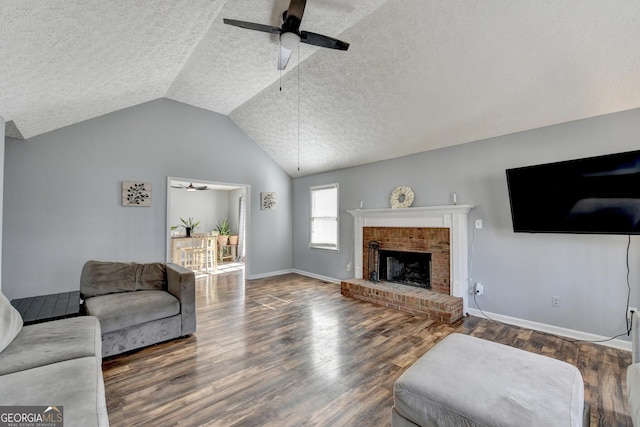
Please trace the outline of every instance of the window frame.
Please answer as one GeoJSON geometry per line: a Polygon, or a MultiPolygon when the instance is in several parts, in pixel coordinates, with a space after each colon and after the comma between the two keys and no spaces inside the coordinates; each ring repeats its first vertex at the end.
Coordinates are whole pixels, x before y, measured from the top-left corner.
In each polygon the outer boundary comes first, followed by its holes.
{"type": "Polygon", "coordinates": [[[309,195],[310,197],[309,201],[310,205],[309,226],[309,248],[329,251],[334,252],[340,252],[340,207],[339,196],[340,192],[338,183],[332,183],[334,184],[329,184],[313,186],[310,187],[309,195]],[[335,247],[329,245],[313,243],[312,239],[313,237],[313,226],[314,218],[334,218],[332,217],[313,217],[313,195],[314,191],[324,190],[336,188],[336,214],[335,218],[336,222],[336,242],[335,247]]]}

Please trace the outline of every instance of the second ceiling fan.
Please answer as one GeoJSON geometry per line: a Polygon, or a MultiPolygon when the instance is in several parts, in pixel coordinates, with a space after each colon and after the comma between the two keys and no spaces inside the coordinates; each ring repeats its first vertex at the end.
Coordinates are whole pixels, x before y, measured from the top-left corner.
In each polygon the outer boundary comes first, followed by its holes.
{"type": "Polygon", "coordinates": [[[188,186],[181,184],[176,185],[178,186],[173,185],[170,187],[175,188],[182,189],[186,189],[186,191],[207,190],[209,189],[208,186],[194,186],[191,182],[188,186]]]}
{"type": "Polygon", "coordinates": [[[284,70],[290,58],[292,51],[299,43],[303,43],[321,47],[346,51],[349,47],[349,43],[327,36],[307,31],[300,31],[300,25],[303,17],[306,4],[306,0],[291,0],[288,10],[283,12],[283,25],[279,27],[230,19],[223,19],[223,23],[243,28],[274,34],[278,34],[280,38],[280,53],[278,63],[278,70],[284,70]]]}

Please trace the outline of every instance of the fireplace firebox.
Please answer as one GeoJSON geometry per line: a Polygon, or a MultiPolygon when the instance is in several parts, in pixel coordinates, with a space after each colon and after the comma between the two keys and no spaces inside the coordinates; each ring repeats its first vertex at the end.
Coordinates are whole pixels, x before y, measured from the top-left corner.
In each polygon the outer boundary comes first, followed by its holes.
{"type": "Polygon", "coordinates": [[[379,250],[379,279],[391,282],[428,289],[431,289],[431,253],[394,251],[390,250],[379,250]]]}

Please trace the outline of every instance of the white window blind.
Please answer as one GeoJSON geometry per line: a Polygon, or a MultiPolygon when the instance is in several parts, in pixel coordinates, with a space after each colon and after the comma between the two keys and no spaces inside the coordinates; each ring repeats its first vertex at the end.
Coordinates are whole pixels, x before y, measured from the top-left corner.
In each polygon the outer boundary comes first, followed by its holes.
{"type": "Polygon", "coordinates": [[[332,184],[330,185],[311,187],[310,191],[311,207],[310,247],[323,249],[338,250],[338,184],[332,184]]]}

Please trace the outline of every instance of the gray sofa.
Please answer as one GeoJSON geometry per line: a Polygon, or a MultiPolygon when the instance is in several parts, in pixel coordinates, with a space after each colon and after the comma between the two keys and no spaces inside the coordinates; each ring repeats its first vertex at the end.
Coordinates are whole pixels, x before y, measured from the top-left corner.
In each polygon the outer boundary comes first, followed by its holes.
{"type": "Polygon", "coordinates": [[[105,400],[105,393],[101,365],[101,336],[100,324],[96,318],[87,316],[65,319],[25,326],[20,315],[4,296],[0,292],[0,406],[40,406],[44,412],[47,407],[55,405],[61,409],[64,426],[109,426],[105,400]]]}
{"type": "Polygon", "coordinates": [[[99,319],[102,331],[102,356],[107,357],[135,349],[191,334],[196,332],[195,277],[193,272],[175,264],[88,261],[81,270],[80,291],[86,313],[99,319]]]}
{"type": "Polygon", "coordinates": [[[640,313],[635,312],[633,316],[632,325],[632,363],[627,369],[627,387],[629,408],[634,427],[640,427],[640,313]]]}

